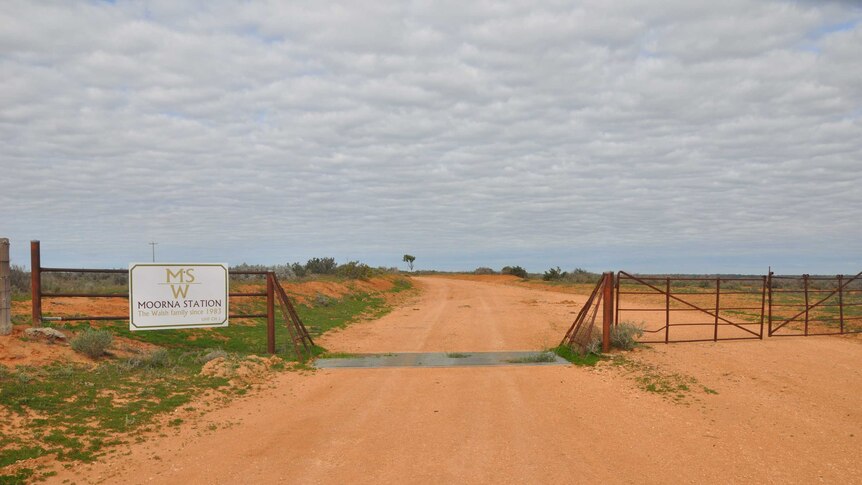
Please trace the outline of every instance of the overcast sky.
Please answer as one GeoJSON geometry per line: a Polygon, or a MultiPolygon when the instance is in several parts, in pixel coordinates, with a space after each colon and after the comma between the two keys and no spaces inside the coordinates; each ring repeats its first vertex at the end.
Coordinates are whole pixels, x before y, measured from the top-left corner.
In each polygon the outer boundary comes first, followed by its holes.
{"type": "Polygon", "coordinates": [[[417,268],[450,270],[521,265],[534,272],[554,266],[653,272],[766,272],[855,273],[862,269],[862,10],[857,1],[723,1],[539,2],[223,2],[40,2],[3,0],[0,15],[0,236],[12,239],[14,264],[29,265],[28,240],[41,239],[45,266],[120,266],[150,259],[150,241],[157,241],[157,260],[280,263],[324,255],[395,267],[405,252],[416,256],[417,268]]]}

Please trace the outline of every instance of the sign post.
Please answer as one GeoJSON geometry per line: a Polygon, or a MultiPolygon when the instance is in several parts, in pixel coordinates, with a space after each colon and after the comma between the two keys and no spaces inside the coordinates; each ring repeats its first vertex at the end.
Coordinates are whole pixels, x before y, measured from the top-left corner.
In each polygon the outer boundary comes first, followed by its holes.
{"type": "Polygon", "coordinates": [[[192,328],[223,327],[228,326],[228,299],[229,287],[228,268],[227,264],[147,263],[132,263],[129,267],[130,331],[192,328]]]}

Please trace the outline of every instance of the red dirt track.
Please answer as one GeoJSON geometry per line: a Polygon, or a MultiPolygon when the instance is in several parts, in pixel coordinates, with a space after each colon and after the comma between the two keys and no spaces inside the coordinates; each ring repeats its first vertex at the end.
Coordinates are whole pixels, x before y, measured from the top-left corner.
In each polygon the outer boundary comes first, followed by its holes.
{"type": "MultiPolygon", "coordinates": [[[[862,483],[862,468],[858,455],[862,445],[862,343],[856,338],[812,337],[733,342],[657,345],[627,355],[633,363],[696,378],[698,385],[680,402],[637,388],[636,376],[608,363],[594,368],[569,366],[353,369],[320,370],[310,374],[286,373],[276,376],[272,387],[236,401],[140,444],[133,444],[98,463],[59,472],[50,482],[169,483],[582,483],[602,481],[613,483],[862,483]],[[702,385],[718,392],[702,392],[702,385]]],[[[320,339],[330,351],[355,352],[532,350],[556,345],[586,296],[525,288],[505,282],[427,277],[412,279],[423,292],[380,320],[360,323],[320,339]]]]}

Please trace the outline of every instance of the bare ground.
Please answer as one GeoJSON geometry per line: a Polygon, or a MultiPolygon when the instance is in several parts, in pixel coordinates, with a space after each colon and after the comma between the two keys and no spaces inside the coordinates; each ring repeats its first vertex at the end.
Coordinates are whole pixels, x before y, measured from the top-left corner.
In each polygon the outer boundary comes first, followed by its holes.
{"type": "MultiPolygon", "coordinates": [[[[129,446],[100,463],[63,471],[50,481],[125,483],[479,483],[594,482],[600,480],[614,483],[721,482],[754,483],[861,483],[862,469],[857,459],[862,435],[862,344],[855,338],[813,337],[733,342],[659,345],[627,355],[624,366],[604,364],[597,367],[519,367],[408,369],[342,369],[278,375],[272,387],[199,418],[164,437],[129,446]],[[690,390],[671,395],[644,390],[644,379],[654,377],[685,382],[690,390]]],[[[414,278],[424,293],[380,320],[358,324],[322,339],[329,350],[351,352],[524,350],[555,346],[585,297],[525,288],[501,280],[489,282],[436,278],[414,278]]]]}

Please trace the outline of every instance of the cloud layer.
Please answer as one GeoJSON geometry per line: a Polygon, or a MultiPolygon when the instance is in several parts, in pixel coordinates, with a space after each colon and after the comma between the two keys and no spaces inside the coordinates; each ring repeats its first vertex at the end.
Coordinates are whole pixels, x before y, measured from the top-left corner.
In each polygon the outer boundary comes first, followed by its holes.
{"type": "Polygon", "coordinates": [[[419,266],[453,269],[520,264],[537,271],[552,265],[656,271],[762,271],[768,263],[789,271],[846,272],[862,267],[862,62],[862,10],[852,2],[774,2],[730,0],[702,6],[681,0],[610,5],[606,2],[467,2],[303,2],[209,2],[179,7],[176,2],[59,3],[5,2],[0,7],[0,207],[0,235],[12,238],[15,257],[23,263],[28,239],[44,240],[46,264],[120,265],[149,256],[148,240],[157,240],[160,259],[284,262],[325,255],[395,266],[406,251],[416,255],[419,266]]]}

